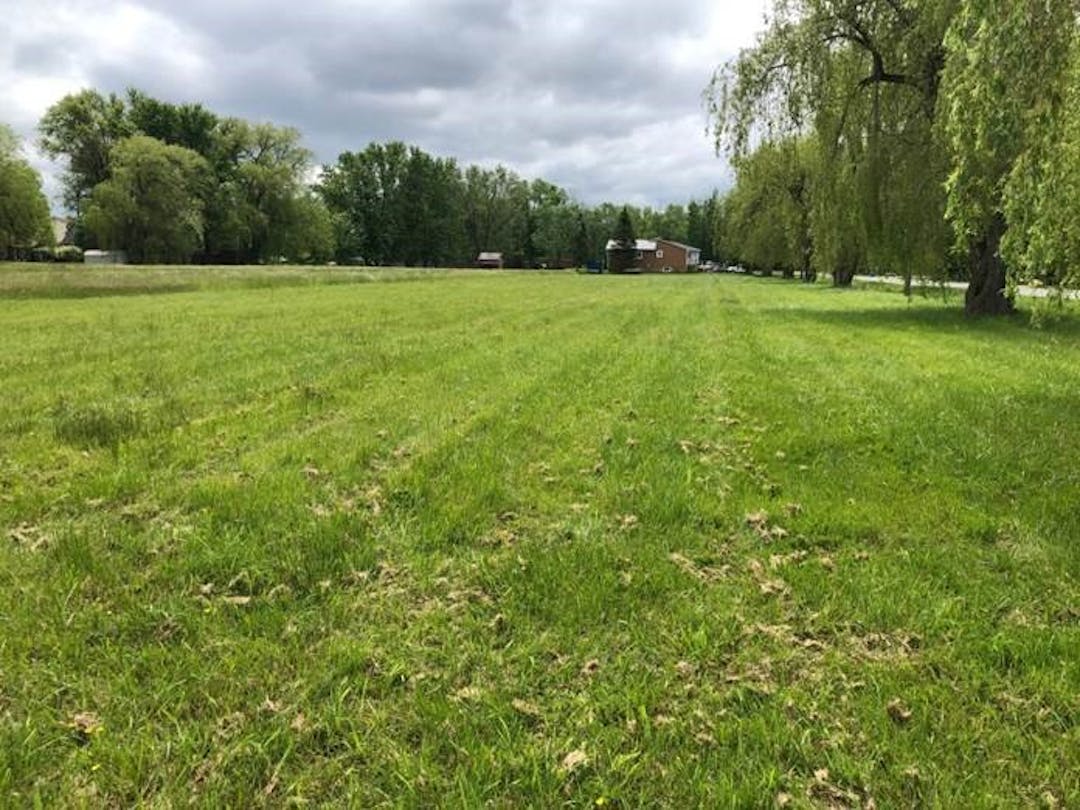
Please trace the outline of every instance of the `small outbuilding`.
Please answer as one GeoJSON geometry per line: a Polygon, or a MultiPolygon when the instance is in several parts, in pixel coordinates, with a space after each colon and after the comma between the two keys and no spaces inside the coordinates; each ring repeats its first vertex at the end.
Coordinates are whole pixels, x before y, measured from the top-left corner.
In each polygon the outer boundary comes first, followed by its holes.
{"type": "Polygon", "coordinates": [[[504,255],[500,252],[481,252],[478,256],[476,261],[477,267],[492,269],[504,269],[504,255]]]}
{"type": "Polygon", "coordinates": [[[127,254],[123,251],[86,250],[83,254],[83,260],[86,265],[124,265],[128,263],[127,254]]]}

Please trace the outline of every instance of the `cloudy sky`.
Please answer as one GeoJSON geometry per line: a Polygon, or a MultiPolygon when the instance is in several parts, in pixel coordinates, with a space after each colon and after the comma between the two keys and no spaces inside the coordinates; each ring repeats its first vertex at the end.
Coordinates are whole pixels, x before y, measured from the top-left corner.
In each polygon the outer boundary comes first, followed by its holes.
{"type": "MultiPolygon", "coordinates": [[[[32,141],[40,115],[62,95],[87,87],[120,92],[130,85],[169,101],[199,101],[218,113],[297,126],[320,162],[332,162],[341,151],[360,149],[372,140],[399,139],[464,163],[505,164],[528,177],[542,177],[562,185],[586,203],[609,201],[659,205],[705,195],[728,184],[728,168],[713,154],[700,95],[715,67],[752,41],[763,20],[764,0],[0,0],[0,119],[32,141]]],[[[30,152],[55,196],[59,168],[30,152]]]]}

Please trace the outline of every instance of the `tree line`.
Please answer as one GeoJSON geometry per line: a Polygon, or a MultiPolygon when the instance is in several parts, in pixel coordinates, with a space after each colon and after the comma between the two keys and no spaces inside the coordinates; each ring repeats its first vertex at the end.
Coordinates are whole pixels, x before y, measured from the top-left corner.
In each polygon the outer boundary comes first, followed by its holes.
{"type": "Polygon", "coordinates": [[[626,207],[643,232],[683,242],[693,242],[711,255],[715,217],[720,204],[717,196],[659,210],[605,204],[589,207],[578,202],[565,190],[543,179],[525,180],[505,167],[459,166],[453,159],[434,157],[417,148],[398,143],[373,143],[360,152],[344,152],[335,164],[324,167],[317,189],[334,215],[340,258],[358,257],[376,264],[435,265],[471,264],[482,251],[501,252],[510,267],[569,267],[600,260],[622,209],[626,207]]]}
{"type": "Polygon", "coordinates": [[[736,169],[736,186],[723,202],[719,239],[723,251],[759,270],[816,280],[818,273],[829,273],[837,285],[849,284],[857,272],[893,273],[904,277],[963,278],[969,281],[965,307],[970,314],[1002,314],[1012,312],[1015,285],[1025,281],[1060,284],[1080,281],[1080,276],[1080,60],[1079,0],[858,0],[775,0],[768,24],[755,45],[718,70],[706,93],[719,149],[728,152],[736,169]]]}
{"type": "Polygon", "coordinates": [[[323,260],[333,255],[333,226],[328,210],[306,182],[312,158],[295,129],[218,116],[199,104],[170,104],[132,89],[123,97],[86,90],[67,96],[50,107],[40,123],[41,147],[51,158],[64,160],[64,203],[75,213],[76,241],[82,246],[125,250],[132,261],[140,263],[200,261],[226,263],[265,262],[280,258],[323,260]]]}
{"type": "MultiPolygon", "coordinates": [[[[586,207],[565,190],[543,179],[526,180],[505,167],[460,166],[453,158],[437,157],[401,142],[373,143],[358,151],[342,153],[335,163],[317,168],[297,129],[220,116],[198,103],[173,104],[131,88],[123,96],[86,90],[64,97],[49,108],[39,124],[41,148],[52,158],[64,162],[63,202],[74,215],[74,240],[82,247],[124,250],[133,263],[205,263],[326,262],[419,266],[469,266],[482,251],[501,252],[510,267],[570,267],[600,261],[623,208],[632,216],[640,233],[695,244],[711,259],[720,201],[718,195],[660,209],[604,204],[586,207]]],[[[23,160],[20,178],[35,201],[19,210],[34,211],[36,226],[8,233],[0,218],[0,242],[7,246],[48,243],[48,211],[37,175],[23,160]]],[[[17,142],[8,130],[7,141],[0,137],[0,159],[18,159],[17,142]]]]}

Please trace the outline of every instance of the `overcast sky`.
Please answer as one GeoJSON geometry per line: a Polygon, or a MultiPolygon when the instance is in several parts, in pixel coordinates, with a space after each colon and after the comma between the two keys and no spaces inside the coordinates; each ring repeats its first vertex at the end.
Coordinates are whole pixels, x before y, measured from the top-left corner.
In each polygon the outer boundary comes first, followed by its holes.
{"type": "MultiPolygon", "coordinates": [[[[589,204],[605,201],[660,205],[706,195],[729,184],[727,167],[713,152],[700,95],[714,68],[753,40],[762,23],[765,0],[110,0],[0,0],[0,119],[32,141],[40,115],[64,94],[86,87],[119,92],[132,85],[166,101],[199,101],[218,113],[297,126],[320,163],[333,162],[341,151],[362,149],[369,141],[399,139],[463,163],[504,164],[527,177],[545,177],[589,204]]],[[[31,153],[55,197],[59,169],[31,153]]]]}

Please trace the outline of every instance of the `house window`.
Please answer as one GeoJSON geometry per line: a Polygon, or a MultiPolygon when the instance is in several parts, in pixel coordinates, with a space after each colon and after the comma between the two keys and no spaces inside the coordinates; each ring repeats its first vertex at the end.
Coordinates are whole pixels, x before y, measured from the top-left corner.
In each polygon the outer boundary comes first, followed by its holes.
{"type": "Polygon", "coordinates": [[[636,252],[636,258],[638,259],[642,259],[643,257],[643,252],[639,250],[639,251],[636,252]]]}
{"type": "Polygon", "coordinates": [[[664,257],[664,253],[662,249],[658,249],[656,252],[656,258],[659,259],[663,259],[664,257]]]}

